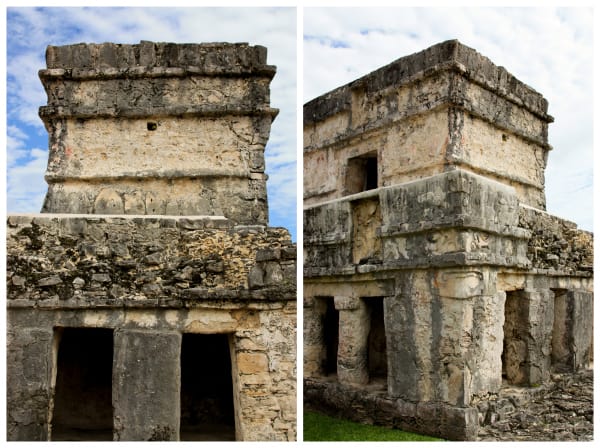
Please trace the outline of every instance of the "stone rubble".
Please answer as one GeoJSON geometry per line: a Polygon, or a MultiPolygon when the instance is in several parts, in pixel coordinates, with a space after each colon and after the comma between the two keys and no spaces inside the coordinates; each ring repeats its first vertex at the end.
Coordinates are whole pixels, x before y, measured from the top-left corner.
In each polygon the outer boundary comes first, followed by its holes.
{"type": "Polygon", "coordinates": [[[480,428],[477,441],[593,441],[593,370],[585,370],[574,374],[552,374],[552,381],[536,388],[503,388],[497,401],[481,405],[479,415],[483,423],[480,428]]]}

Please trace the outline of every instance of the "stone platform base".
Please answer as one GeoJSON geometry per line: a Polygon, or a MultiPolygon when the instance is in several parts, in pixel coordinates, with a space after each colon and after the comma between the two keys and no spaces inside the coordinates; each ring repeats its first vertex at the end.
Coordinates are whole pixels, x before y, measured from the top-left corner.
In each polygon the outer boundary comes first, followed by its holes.
{"type": "Polygon", "coordinates": [[[326,413],[332,416],[357,422],[382,426],[453,440],[475,440],[478,432],[478,413],[476,408],[465,408],[455,407],[442,403],[415,403],[388,397],[385,390],[378,391],[341,384],[330,378],[317,379],[308,377],[304,382],[304,394],[305,408],[326,413]]]}

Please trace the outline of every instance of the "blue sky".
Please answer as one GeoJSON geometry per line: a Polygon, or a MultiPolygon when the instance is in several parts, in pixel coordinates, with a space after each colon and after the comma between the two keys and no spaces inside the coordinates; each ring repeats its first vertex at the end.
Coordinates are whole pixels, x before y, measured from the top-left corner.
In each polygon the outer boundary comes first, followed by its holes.
{"type": "Polygon", "coordinates": [[[262,45],[268,48],[268,63],[277,66],[277,73],[271,85],[271,105],[281,110],[273,124],[270,139],[266,149],[266,170],[269,177],[268,186],[270,225],[287,227],[296,240],[296,73],[296,8],[64,8],[7,8],[7,211],[39,213],[47,188],[43,175],[46,169],[48,138],[42,122],[37,115],[39,106],[45,105],[46,96],[37,74],[45,65],[45,49],[47,45],[61,45],[83,42],[92,43],[111,42],[132,44],[144,40],[174,42],[248,42],[253,45],[262,45]]]}
{"type": "Polygon", "coordinates": [[[411,54],[448,39],[457,39],[484,55],[542,94],[549,102],[549,113],[556,119],[549,127],[549,141],[554,149],[550,152],[546,172],[547,210],[551,213],[575,222],[585,230],[593,230],[593,32],[593,13],[591,8],[534,8],[420,7],[374,8],[305,8],[303,32],[303,103],[406,55],[411,54]]]}

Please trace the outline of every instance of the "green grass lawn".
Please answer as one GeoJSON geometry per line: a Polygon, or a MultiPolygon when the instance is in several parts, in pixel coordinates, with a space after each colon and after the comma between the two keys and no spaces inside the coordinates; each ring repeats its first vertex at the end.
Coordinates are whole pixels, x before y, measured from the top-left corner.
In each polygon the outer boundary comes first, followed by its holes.
{"type": "Polygon", "coordinates": [[[366,425],[338,419],[314,412],[306,411],[304,414],[304,441],[442,441],[440,439],[377,426],[366,425]]]}

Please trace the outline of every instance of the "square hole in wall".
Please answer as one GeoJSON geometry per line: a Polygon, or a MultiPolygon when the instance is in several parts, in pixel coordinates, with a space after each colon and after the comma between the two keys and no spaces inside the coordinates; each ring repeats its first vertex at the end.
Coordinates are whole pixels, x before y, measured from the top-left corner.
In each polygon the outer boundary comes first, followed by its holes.
{"type": "Polygon", "coordinates": [[[378,186],[378,164],[377,153],[374,151],[360,156],[348,159],[346,170],[345,183],[345,195],[353,194],[377,188],[378,186]]]}

